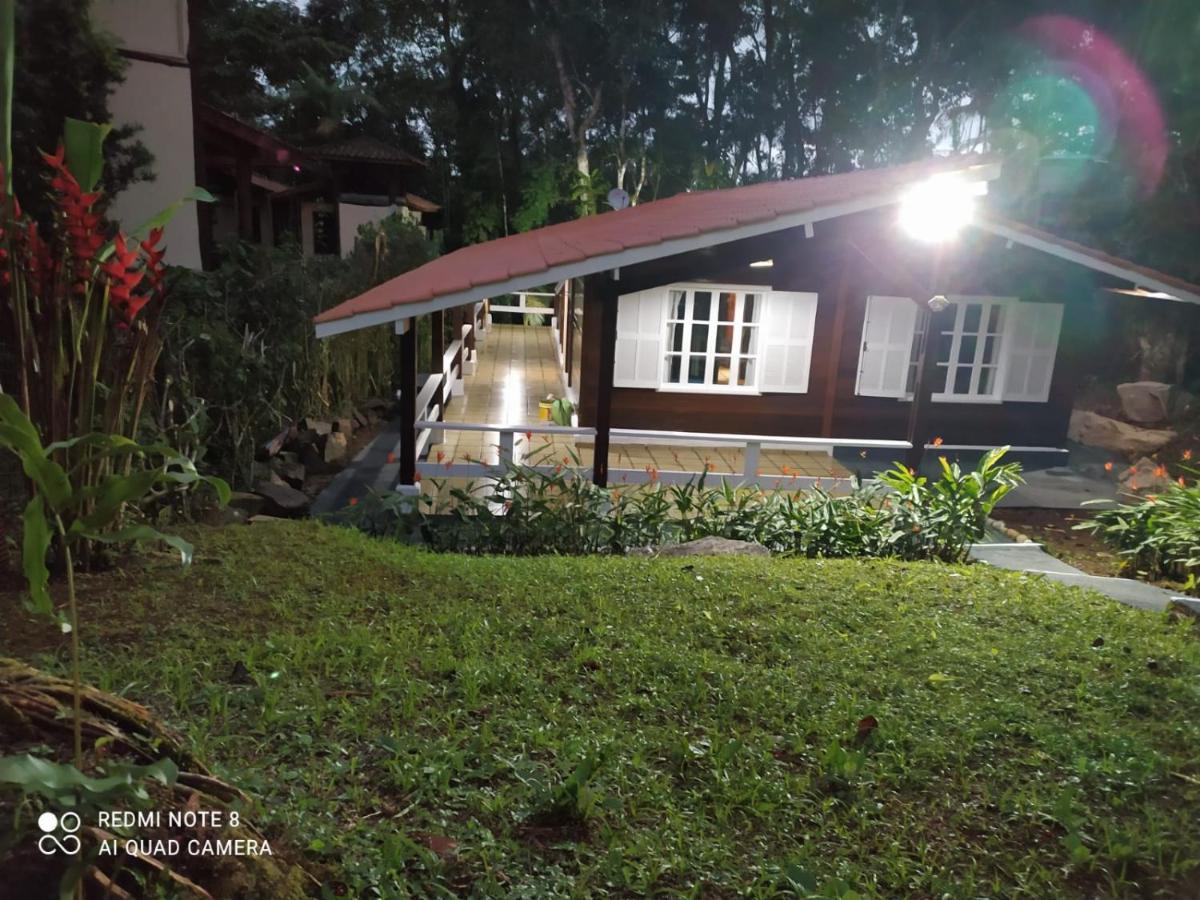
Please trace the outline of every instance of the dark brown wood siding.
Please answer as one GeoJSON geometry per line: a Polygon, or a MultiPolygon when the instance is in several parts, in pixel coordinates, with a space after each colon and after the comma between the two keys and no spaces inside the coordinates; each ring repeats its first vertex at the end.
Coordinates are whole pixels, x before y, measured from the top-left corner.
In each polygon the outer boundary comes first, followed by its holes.
{"type": "MultiPolygon", "coordinates": [[[[951,250],[920,246],[898,236],[889,215],[875,213],[817,224],[812,239],[798,229],[628,267],[621,272],[622,294],[679,281],[772,285],[777,290],[817,292],[819,298],[807,394],[744,396],[615,388],[612,403],[612,427],[704,432],[904,439],[910,404],[905,401],[854,395],[867,296],[877,294],[926,298],[938,293],[991,295],[1065,304],[1063,322],[1049,400],[1045,403],[931,404],[927,437],[957,444],[1063,445],[1079,377],[1102,344],[1110,316],[1110,303],[1096,293],[1101,277],[1074,265],[972,230],[951,250]],[[833,352],[838,303],[845,304],[839,352],[833,352]],[[835,378],[828,429],[823,424],[830,379],[835,378]],[[776,264],[770,269],[749,269],[749,261],[771,257],[776,264]]],[[[593,324],[600,321],[596,297],[585,297],[580,422],[594,422],[594,395],[589,389],[599,357],[593,324]]]]}

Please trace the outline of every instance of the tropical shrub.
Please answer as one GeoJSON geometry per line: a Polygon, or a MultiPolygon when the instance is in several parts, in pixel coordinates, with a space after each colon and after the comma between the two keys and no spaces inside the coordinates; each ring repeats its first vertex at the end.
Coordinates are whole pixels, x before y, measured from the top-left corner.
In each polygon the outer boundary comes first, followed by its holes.
{"type": "Polygon", "coordinates": [[[982,537],[988,513],[1020,480],[1018,464],[1000,464],[1007,447],[989,452],[975,469],[966,471],[943,460],[941,475],[932,482],[900,465],[880,477],[880,484],[855,485],[847,494],[834,494],[818,486],[790,493],[738,487],[727,481],[709,487],[703,475],[684,484],[599,488],[570,460],[558,465],[510,465],[497,479],[442,491],[442,482],[432,481],[439,500],[418,502],[391,494],[371,495],[350,509],[348,522],[370,534],[408,539],[416,532],[437,551],[518,555],[615,553],[715,536],[760,543],[775,553],[811,557],[887,557],[957,561],[965,559],[970,543],[982,537]]]}
{"type": "Polygon", "coordinates": [[[1125,557],[1129,566],[1151,578],[1173,578],[1195,582],[1200,573],[1200,483],[1184,483],[1173,484],[1158,494],[1140,501],[1098,511],[1091,520],[1077,524],[1075,528],[1090,531],[1125,557]]]}
{"type": "MultiPolygon", "coordinates": [[[[248,483],[255,448],[301,415],[346,414],[358,401],[391,394],[395,350],[389,325],[320,340],[315,339],[311,318],[317,313],[433,257],[436,248],[418,229],[392,216],[377,227],[365,225],[350,257],[304,256],[296,243],[277,248],[235,242],[223,246],[221,266],[211,272],[180,272],[163,323],[168,351],[160,367],[160,395],[155,421],[163,440],[196,447],[207,469],[238,483],[248,483]]],[[[422,334],[422,345],[427,355],[430,336],[422,334]]]]}
{"type": "Polygon", "coordinates": [[[898,554],[907,558],[935,557],[949,561],[964,559],[969,545],[983,535],[987,517],[998,502],[1021,482],[1019,464],[999,462],[1010,448],[1004,447],[988,451],[974,470],[964,472],[957,462],[951,463],[939,456],[940,476],[932,481],[899,463],[879,476],[879,481],[895,492],[889,500],[893,519],[898,532],[898,554]]]}
{"type": "Polygon", "coordinates": [[[229,487],[219,479],[199,475],[191,460],[164,446],[143,446],[123,436],[95,432],[45,446],[37,429],[11,396],[0,392],[0,448],[16,454],[34,490],[23,515],[22,564],[28,585],[31,611],[57,622],[70,637],[72,677],[74,685],[74,748],[76,768],[82,766],[80,647],[80,629],[74,579],[74,550],[91,542],[122,543],[137,541],[162,541],[177,549],[184,564],[191,562],[192,545],[178,536],[164,534],[145,523],[126,524],[126,510],[158,491],[168,491],[203,483],[213,486],[221,505],[228,501],[229,487]],[[49,588],[49,571],[46,560],[53,546],[59,551],[67,585],[67,611],[65,616],[54,607],[49,588]],[[57,461],[67,451],[87,449],[85,460],[66,467],[57,461]],[[99,468],[108,472],[101,479],[94,476],[99,468]]]}

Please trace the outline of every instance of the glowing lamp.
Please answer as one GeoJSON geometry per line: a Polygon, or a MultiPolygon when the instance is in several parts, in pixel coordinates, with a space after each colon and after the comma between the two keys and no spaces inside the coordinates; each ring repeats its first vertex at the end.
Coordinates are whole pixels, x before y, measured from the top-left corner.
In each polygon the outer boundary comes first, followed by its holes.
{"type": "Polygon", "coordinates": [[[967,224],[971,221],[977,189],[975,185],[957,176],[945,175],[931,178],[912,187],[901,196],[899,211],[899,224],[903,230],[915,239],[927,242],[942,242],[953,238],[967,224]]]}

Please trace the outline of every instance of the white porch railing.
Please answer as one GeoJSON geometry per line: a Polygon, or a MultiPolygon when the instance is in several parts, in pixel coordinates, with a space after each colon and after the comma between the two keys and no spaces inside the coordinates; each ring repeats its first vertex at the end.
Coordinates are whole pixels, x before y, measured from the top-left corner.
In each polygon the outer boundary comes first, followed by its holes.
{"type": "MultiPolygon", "coordinates": [[[[744,450],[743,471],[734,472],[713,468],[706,472],[662,469],[609,467],[609,485],[650,483],[682,483],[706,474],[714,480],[734,480],[741,486],[757,486],[766,490],[807,488],[819,484],[836,489],[848,487],[850,479],[836,476],[821,477],[782,473],[762,473],[761,454],[765,444],[769,449],[822,450],[831,454],[834,447],[907,450],[911,445],[905,441],[857,439],[791,437],[620,429],[610,431],[612,444],[685,443],[695,446],[735,446],[744,450]]],[[[575,438],[596,436],[595,428],[548,425],[507,425],[483,423],[456,423],[419,421],[415,424],[419,434],[428,429],[495,433],[496,440],[488,459],[452,459],[441,461],[419,460],[416,470],[423,476],[470,478],[494,478],[503,474],[511,463],[521,464],[529,451],[520,444],[520,436],[525,435],[528,443],[534,434],[575,438]]],[[[543,463],[535,458],[531,468],[544,473],[559,469],[559,460],[543,463]]],[[[579,470],[590,477],[595,473],[592,466],[578,466],[579,470]]]]}
{"type": "Polygon", "coordinates": [[[554,309],[552,305],[548,306],[530,305],[527,299],[531,297],[548,298],[552,300],[557,295],[547,292],[517,292],[513,295],[517,298],[516,304],[499,304],[489,299],[486,321],[488,329],[492,324],[492,315],[496,313],[531,314],[550,316],[554,316],[554,309]]]}

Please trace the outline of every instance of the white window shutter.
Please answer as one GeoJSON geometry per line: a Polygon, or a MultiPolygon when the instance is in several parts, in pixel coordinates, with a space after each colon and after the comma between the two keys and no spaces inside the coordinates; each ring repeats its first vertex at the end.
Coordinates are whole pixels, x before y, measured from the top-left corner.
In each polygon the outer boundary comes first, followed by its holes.
{"type": "Polygon", "coordinates": [[[614,387],[658,388],[662,351],[665,296],[661,290],[650,290],[632,294],[618,297],[617,333],[614,367],[614,387]]]}
{"type": "Polygon", "coordinates": [[[915,329],[918,317],[918,307],[909,297],[869,296],[867,300],[855,393],[861,396],[901,398],[905,397],[915,329]]]}
{"type": "Polygon", "coordinates": [[[1007,345],[1003,401],[1044,402],[1048,400],[1061,327],[1063,308],[1061,304],[1039,303],[1017,303],[1010,308],[1011,317],[1005,329],[1004,340],[1007,345]]]}
{"type": "Polygon", "coordinates": [[[760,390],[764,393],[807,393],[818,295],[814,293],[772,291],[768,294],[760,323],[760,336],[763,348],[760,390]]]}

